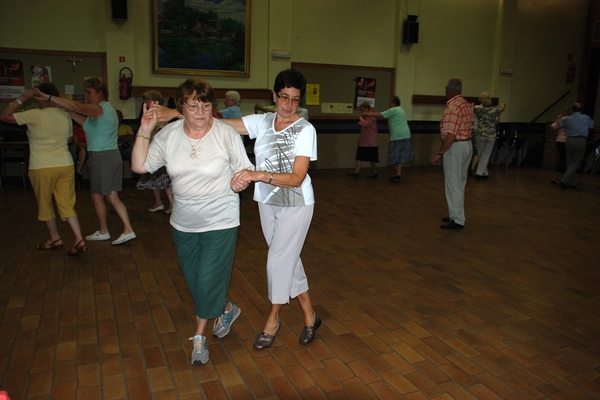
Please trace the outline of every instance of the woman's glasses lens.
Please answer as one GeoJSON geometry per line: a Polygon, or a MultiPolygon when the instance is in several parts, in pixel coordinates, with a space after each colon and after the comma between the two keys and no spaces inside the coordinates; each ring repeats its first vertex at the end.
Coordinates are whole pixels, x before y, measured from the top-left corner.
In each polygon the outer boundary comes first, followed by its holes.
{"type": "Polygon", "coordinates": [[[195,103],[194,104],[190,104],[184,103],[184,104],[189,110],[193,112],[197,112],[200,108],[201,106],[202,111],[204,111],[206,112],[211,110],[212,108],[212,104],[210,103],[201,103],[200,105],[195,103]]]}
{"type": "Polygon", "coordinates": [[[294,104],[299,104],[301,100],[300,98],[291,98],[288,96],[284,94],[285,95],[281,95],[278,93],[276,94],[278,98],[285,102],[291,102],[294,104]]]}

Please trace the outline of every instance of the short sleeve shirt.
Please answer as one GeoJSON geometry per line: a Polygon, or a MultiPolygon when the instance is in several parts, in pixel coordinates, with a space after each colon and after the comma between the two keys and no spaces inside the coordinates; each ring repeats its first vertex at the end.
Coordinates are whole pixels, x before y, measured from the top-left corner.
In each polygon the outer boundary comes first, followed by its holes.
{"type": "Polygon", "coordinates": [[[566,135],[570,137],[588,137],[589,130],[594,128],[594,121],[587,115],[583,114],[580,112],[574,112],[572,115],[565,117],[558,121],[558,126],[565,129],[566,135]]]}
{"type": "MultiPolygon", "coordinates": [[[[254,149],[256,157],[256,170],[277,173],[292,173],[295,159],[298,156],[306,156],[312,161],[317,160],[317,146],[316,131],[312,124],[302,118],[297,120],[281,131],[276,131],[274,125],[277,113],[247,115],[242,119],[251,138],[256,138],[254,149]]],[[[285,188],[261,182],[255,184],[254,200],[261,203],[285,207],[308,205],[314,204],[314,194],[311,182],[310,176],[307,174],[301,186],[296,188],[285,188]]]]}
{"type": "Polygon", "coordinates": [[[134,135],[132,134],[134,134],[133,130],[129,125],[123,124],[118,126],[118,136],[134,135]]]}
{"type": "Polygon", "coordinates": [[[237,105],[233,105],[235,106],[228,107],[222,110],[221,113],[224,119],[242,118],[242,113],[240,107],[237,105]]]}
{"type": "Polygon", "coordinates": [[[26,111],[12,114],[19,125],[27,125],[28,129],[27,133],[29,141],[30,153],[30,162],[29,169],[33,170],[37,169],[53,167],[59,167],[73,165],[73,160],[68,148],[68,140],[72,133],[72,121],[68,113],[54,107],[49,107],[42,109],[33,109],[26,111]]]}
{"type": "Polygon", "coordinates": [[[371,117],[367,117],[360,121],[359,122],[360,127],[359,146],[362,147],[378,147],[378,135],[377,122],[375,118],[371,117]]]}
{"type": "Polygon", "coordinates": [[[86,120],[83,126],[86,135],[87,147],[88,151],[98,152],[108,150],[114,150],[118,149],[118,117],[113,107],[107,102],[104,101],[98,104],[103,108],[103,113],[101,117],[95,120],[89,117],[86,120]]]}
{"type": "Polygon", "coordinates": [[[481,136],[485,137],[492,138],[496,136],[496,124],[498,117],[501,113],[500,107],[484,107],[480,105],[475,106],[473,110],[478,122],[476,131],[475,132],[476,136],[481,136]]]}
{"type": "Polygon", "coordinates": [[[399,107],[393,107],[381,113],[383,117],[387,119],[389,124],[390,132],[390,141],[394,141],[403,139],[407,139],[411,137],[411,135],[407,120],[406,114],[402,107],[398,106],[399,107]]]}
{"type": "Polygon", "coordinates": [[[445,110],[440,122],[440,132],[442,140],[446,138],[448,134],[455,134],[457,140],[465,140],[470,138],[472,134],[473,122],[473,105],[466,100],[460,95],[458,95],[447,101],[445,110]]]}
{"type": "Polygon", "coordinates": [[[149,172],[153,172],[165,165],[171,181],[174,200],[174,206],[170,221],[171,225],[176,229],[183,232],[204,232],[231,228],[239,225],[239,195],[230,188],[230,181],[234,174],[240,170],[253,168],[247,156],[240,136],[231,125],[216,119],[210,131],[200,140],[190,140],[183,129],[184,121],[183,119],[167,125],[155,135],[151,143],[144,165],[149,172]],[[197,156],[192,156],[192,146],[197,156]]]}

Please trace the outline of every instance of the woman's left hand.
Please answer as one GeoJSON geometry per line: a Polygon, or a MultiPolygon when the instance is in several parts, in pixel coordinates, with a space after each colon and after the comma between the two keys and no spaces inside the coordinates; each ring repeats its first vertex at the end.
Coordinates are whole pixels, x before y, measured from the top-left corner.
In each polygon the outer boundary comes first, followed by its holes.
{"type": "Polygon", "coordinates": [[[254,171],[242,170],[235,174],[232,178],[230,185],[231,189],[235,192],[240,192],[247,188],[249,184],[253,181],[253,176],[255,173],[254,171]]]}

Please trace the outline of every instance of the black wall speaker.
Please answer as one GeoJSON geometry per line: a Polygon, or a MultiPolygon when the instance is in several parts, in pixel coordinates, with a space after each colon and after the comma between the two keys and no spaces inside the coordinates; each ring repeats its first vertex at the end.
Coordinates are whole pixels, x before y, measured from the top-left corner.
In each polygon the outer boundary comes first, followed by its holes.
{"type": "Polygon", "coordinates": [[[416,21],[419,16],[413,15],[407,15],[407,19],[404,23],[403,28],[403,43],[418,43],[419,25],[416,21]]]}
{"type": "Polygon", "coordinates": [[[112,10],[112,19],[115,20],[127,20],[128,18],[127,4],[127,0],[111,0],[112,10]]]}

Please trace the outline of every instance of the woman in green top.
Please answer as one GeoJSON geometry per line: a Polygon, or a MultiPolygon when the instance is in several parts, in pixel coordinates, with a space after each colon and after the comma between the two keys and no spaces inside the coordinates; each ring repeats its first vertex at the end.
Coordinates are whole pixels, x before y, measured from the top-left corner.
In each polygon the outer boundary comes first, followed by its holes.
{"type": "Polygon", "coordinates": [[[389,124],[390,134],[387,164],[394,166],[394,176],[389,179],[393,182],[400,182],[401,178],[401,174],[402,164],[412,161],[413,157],[413,153],[411,141],[411,133],[407,121],[406,113],[400,106],[400,100],[398,96],[393,96],[389,102],[389,109],[380,113],[372,112],[362,114],[379,119],[387,119],[389,124]]]}

